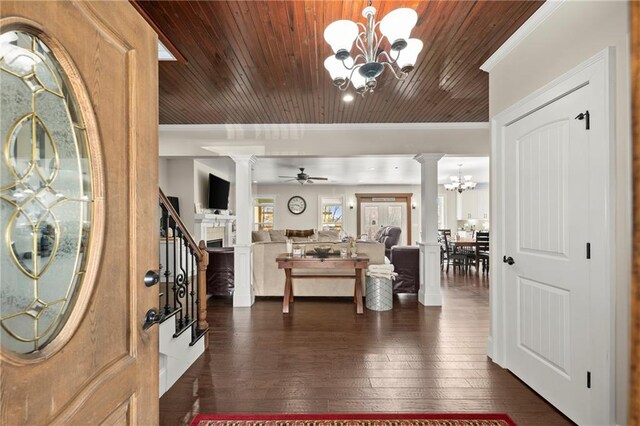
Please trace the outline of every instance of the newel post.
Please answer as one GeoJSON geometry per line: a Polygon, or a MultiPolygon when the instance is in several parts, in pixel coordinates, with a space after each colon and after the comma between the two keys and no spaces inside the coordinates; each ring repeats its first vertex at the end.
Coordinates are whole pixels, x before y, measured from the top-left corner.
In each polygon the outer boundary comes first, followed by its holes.
{"type": "MultiPolygon", "coordinates": [[[[206,295],[207,289],[206,285],[207,283],[206,273],[209,260],[205,242],[202,239],[199,243],[199,248],[201,252],[202,256],[198,265],[198,303],[198,330],[207,330],[209,326],[207,320],[207,299],[206,295]]],[[[209,333],[207,332],[204,337],[204,342],[205,348],[208,347],[209,339],[209,333]]]]}

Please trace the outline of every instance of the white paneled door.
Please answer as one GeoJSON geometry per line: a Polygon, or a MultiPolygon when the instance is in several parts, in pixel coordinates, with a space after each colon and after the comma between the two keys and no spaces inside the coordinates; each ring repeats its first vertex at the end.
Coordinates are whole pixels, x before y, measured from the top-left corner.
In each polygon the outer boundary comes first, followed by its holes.
{"type": "Polygon", "coordinates": [[[585,86],[549,104],[508,126],[505,135],[505,228],[504,245],[507,348],[507,367],[525,382],[573,420],[581,424],[588,420],[589,391],[588,387],[590,354],[589,331],[589,304],[590,282],[587,255],[589,220],[589,137],[585,119],[576,119],[576,115],[589,109],[590,90],[585,86]]]}
{"type": "Polygon", "coordinates": [[[400,238],[400,245],[406,245],[408,233],[407,222],[406,203],[402,202],[364,202],[361,208],[361,220],[363,233],[368,235],[368,239],[373,239],[380,228],[387,226],[396,226],[401,227],[402,231],[400,238]]]}

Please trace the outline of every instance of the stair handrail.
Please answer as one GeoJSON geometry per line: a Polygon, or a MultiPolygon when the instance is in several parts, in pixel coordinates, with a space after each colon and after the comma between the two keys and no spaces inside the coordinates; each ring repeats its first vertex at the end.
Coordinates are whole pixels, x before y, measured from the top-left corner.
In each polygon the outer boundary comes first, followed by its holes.
{"type": "MultiPolygon", "coordinates": [[[[206,276],[206,272],[209,260],[208,253],[206,250],[206,243],[202,240],[197,244],[178,213],[164,193],[159,187],[159,197],[160,205],[166,209],[186,240],[192,250],[198,261],[198,296],[203,298],[198,301],[198,330],[207,330],[209,326],[207,320],[206,276]]],[[[208,332],[204,337],[204,341],[205,347],[208,347],[208,332]]]]}
{"type": "Polygon", "coordinates": [[[176,211],[171,203],[160,188],[159,191],[159,199],[162,206],[168,210],[170,215],[175,222],[177,226],[185,237],[189,245],[194,251],[194,253],[198,259],[198,260],[202,260],[203,257],[208,254],[205,250],[201,249],[198,243],[196,243],[191,234],[188,230],[186,226],[181,219],[180,215],[176,211]]]}

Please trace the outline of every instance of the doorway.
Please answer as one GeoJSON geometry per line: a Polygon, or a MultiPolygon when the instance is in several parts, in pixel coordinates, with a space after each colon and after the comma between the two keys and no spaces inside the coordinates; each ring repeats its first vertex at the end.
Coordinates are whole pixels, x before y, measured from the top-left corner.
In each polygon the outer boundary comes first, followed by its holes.
{"type": "Polygon", "coordinates": [[[408,245],[412,242],[411,235],[411,199],[414,194],[408,193],[384,193],[366,194],[356,193],[357,205],[357,234],[359,237],[366,234],[368,239],[373,239],[378,231],[385,226],[396,226],[401,228],[402,232],[400,238],[399,245],[408,245]]]}

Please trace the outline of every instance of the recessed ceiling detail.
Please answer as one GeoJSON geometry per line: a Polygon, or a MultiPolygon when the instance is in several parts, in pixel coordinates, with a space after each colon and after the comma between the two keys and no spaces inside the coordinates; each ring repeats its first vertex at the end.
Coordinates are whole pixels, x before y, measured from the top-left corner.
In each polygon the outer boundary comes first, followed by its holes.
{"type": "Polygon", "coordinates": [[[488,2],[426,1],[376,1],[377,14],[384,16],[396,8],[410,7],[418,13],[418,21],[411,35],[423,41],[424,47],[411,74],[403,82],[388,78],[376,90],[376,96],[364,98],[358,96],[352,103],[342,102],[343,94],[333,87],[331,78],[324,68],[324,59],[333,52],[323,39],[323,31],[331,22],[341,19],[359,20],[367,1],[215,1],[197,2],[175,1],[136,1],[137,4],[185,57],[185,61],[160,63],[160,123],[167,124],[327,123],[479,122],[488,120],[488,75],[478,68],[542,5],[543,1],[492,1],[488,2]]]}

